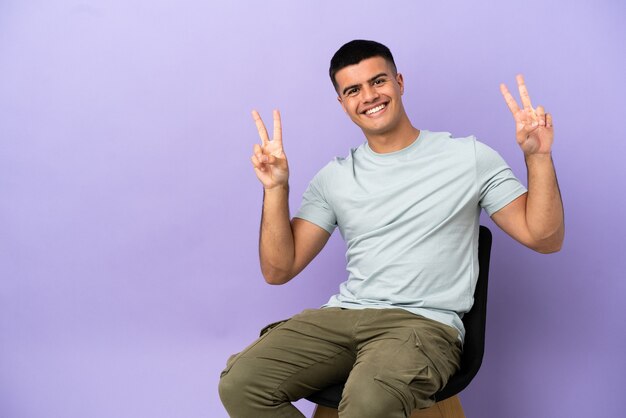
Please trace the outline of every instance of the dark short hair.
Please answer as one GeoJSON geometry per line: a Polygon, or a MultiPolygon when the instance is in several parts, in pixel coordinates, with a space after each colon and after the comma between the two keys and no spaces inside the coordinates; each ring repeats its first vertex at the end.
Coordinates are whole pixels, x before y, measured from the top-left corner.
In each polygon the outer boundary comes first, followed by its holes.
{"type": "Polygon", "coordinates": [[[397,71],[393,57],[389,48],[382,44],[371,40],[353,40],[341,46],[333,56],[330,62],[329,75],[336,91],[338,87],[335,77],[336,73],[340,70],[348,66],[357,64],[363,60],[374,57],[382,57],[391,65],[395,75],[397,71]]]}

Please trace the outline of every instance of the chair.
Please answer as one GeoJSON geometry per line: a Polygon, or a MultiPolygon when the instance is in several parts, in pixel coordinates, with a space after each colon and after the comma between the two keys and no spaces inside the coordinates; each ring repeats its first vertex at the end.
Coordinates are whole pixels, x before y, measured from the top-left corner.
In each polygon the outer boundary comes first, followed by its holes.
{"type": "MultiPolygon", "coordinates": [[[[470,311],[464,315],[462,319],[466,332],[460,367],[459,371],[452,376],[445,387],[433,396],[438,403],[427,409],[413,411],[411,418],[465,418],[459,399],[457,394],[467,387],[478,371],[481,365],[484,351],[488,280],[492,236],[490,230],[484,226],[480,226],[478,255],[479,269],[479,274],[474,295],[474,304],[470,311]]],[[[338,405],[342,395],[344,384],[331,386],[306,398],[317,405],[313,418],[336,418],[338,405]]]]}

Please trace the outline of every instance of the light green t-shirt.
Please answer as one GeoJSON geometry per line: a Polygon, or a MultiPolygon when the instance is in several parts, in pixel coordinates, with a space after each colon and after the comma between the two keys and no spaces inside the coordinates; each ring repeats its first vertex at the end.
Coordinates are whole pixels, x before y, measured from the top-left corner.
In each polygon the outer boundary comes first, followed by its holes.
{"type": "Polygon", "coordinates": [[[477,251],[480,208],[491,215],[524,193],[525,189],[499,154],[473,137],[454,138],[448,133],[421,131],[415,142],[400,151],[384,154],[377,154],[365,143],[351,151],[348,157],[334,159],[315,176],[304,194],[301,206],[296,216],[318,225],[331,233],[337,226],[347,245],[347,280],[340,284],[339,293],[331,297],[325,307],[362,308],[401,308],[454,327],[459,331],[460,339],[464,340],[464,329],[460,317],[471,308],[478,271],[477,251]]]}

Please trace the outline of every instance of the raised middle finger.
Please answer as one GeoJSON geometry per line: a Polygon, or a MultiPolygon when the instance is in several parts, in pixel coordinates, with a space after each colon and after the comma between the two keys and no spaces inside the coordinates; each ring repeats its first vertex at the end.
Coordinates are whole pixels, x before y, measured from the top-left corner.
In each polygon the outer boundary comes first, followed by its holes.
{"type": "Polygon", "coordinates": [[[276,141],[277,145],[281,145],[282,147],[282,127],[280,113],[277,109],[273,111],[273,120],[274,124],[273,133],[273,141],[276,141]]]}
{"type": "Polygon", "coordinates": [[[522,74],[517,74],[516,78],[521,99],[523,106],[526,111],[530,111],[534,112],[532,105],[526,85],[522,74]]]}

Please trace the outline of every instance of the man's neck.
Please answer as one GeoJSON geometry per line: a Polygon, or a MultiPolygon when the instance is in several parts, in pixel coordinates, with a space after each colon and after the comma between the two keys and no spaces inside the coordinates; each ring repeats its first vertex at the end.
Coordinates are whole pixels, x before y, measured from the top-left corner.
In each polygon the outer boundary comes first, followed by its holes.
{"type": "Polygon", "coordinates": [[[419,136],[420,130],[414,127],[407,118],[407,122],[402,124],[392,131],[381,134],[365,134],[370,148],[375,152],[381,154],[393,152],[401,150],[412,144],[417,138],[419,136]]]}

